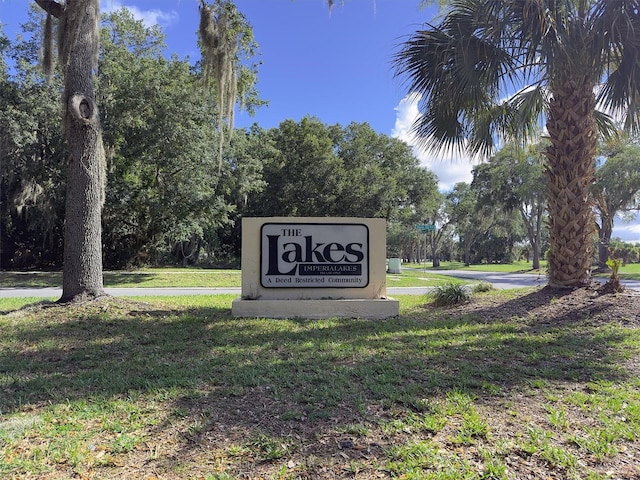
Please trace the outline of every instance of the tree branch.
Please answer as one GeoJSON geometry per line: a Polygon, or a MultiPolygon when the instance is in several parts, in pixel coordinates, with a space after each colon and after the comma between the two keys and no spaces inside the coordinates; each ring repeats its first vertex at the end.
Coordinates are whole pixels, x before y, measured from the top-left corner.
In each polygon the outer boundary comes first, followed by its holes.
{"type": "Polygon", "coordinates": [[[34,0],[44,11],[53,16],[59,19],[63,14],[65,10],[65,5],[55,0],[34,0]]]}

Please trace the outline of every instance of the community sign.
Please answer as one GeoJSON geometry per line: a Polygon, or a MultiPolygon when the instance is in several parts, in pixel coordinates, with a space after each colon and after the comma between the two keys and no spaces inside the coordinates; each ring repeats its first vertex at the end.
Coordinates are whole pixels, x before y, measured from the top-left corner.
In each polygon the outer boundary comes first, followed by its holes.
{"type": "Polygon", "coordinates": [[[263,288],[366,288],[369,284],[369,227],[363,223],[297,223],[266,223],[262,225],[260,236],[260,283],[263,288]]]}

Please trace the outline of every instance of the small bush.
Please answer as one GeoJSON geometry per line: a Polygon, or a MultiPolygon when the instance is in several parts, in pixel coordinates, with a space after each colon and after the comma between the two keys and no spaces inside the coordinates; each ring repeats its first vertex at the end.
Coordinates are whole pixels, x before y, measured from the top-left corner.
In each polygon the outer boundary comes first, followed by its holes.
{"type": "Polygon", "coordinates": [[[428,295],[436,306],[445,306],[454,305],[466,302],[471,298],[471,291],[468,286],[458,283],[447,283],[442,285],[435,287],[428,295]]]}
{"type": "Polygon", "coordinates": [[[494,288],[493,284],[489,282],[483,281],[480,282],[472,286],[472,293],[476,293],[487,292],[493,290],[494,288]]]}

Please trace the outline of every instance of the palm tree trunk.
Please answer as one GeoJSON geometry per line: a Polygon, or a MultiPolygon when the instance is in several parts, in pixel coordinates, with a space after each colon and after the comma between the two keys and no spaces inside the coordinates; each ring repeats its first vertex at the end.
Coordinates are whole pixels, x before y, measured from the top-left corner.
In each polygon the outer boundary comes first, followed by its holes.
{"type": "Polygon", "coordinates": [[[595,98],[591,82],[577,82],[571,79],[553,90],[549,118],[547,124],[551,144],[546,153],[548,164],[545,169],[548,180],[547,195],[549,215],[550,245],[548,280],[549,285],[555,287],[586,286],[591,280],[592,252],[592,241],[595,230],[595,220],[590,199],[590,189],[594,180],[597,133],[594,116],[595,98]]]}

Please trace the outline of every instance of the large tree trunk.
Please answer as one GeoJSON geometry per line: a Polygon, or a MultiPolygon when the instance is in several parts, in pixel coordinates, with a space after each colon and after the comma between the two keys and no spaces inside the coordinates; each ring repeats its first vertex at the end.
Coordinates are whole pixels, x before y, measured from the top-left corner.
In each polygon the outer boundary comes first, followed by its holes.
{"type": "Polygon", "coordinates": [[[440,260],[438,256],[438,243],[436,239],[436,234],[434,233],[431,238],[430,245],[432,261],[432,267],[436,268],[441,266],[440,265],[440,260]]]}
{"type": "Polygon", "coordinates": [[[548,269],[548,281],[550,286],[559,287],[586,286],[591,280],[592,250],[592,236],[595,231],[595,220],[590,199],[590,189],[594,180],[595,168],[594,160],[596,151],[597,133],[594,115],[595,99],[592,85],[588,82],[578,82],[570,80],[553,91],[549,118],[547,124],[551,145],[546,152],[548,160],[546,171],[548,182],[547,192],[550,229],[550,249],[548,269]]]}
{"type": "Polygon", "coordinates": [[[601,217],[601,226],[598,232],[599,236],[599,252],[598,269],[603,272],[611,271],[607,263],[610,253],[610,244],[613,227],[613,218],[607,215],[601,217]]]}
{"type": "Polygon", "coordinates": [[[521,205],[520,210],[521,217],[526,227],[528,237],[532,250],[532,270],[540,270],[540,257],[541,235],[541,227],[543,207],[539,206],[532,208],[531,215],[527,215],[525,210],[521,205]]]}
{"type": "Polygon", "coordinates": [[[471,250],[473,242],[469,238],[465,237],[464,242],[464,257],[463,261],[465,266],[470,266],[471,262],[471,250]]]}
{"type": "Polygon", "coordinates": [[[600,217],[600,226],[596,225],[599,240],[598,247],[598,271],[603,272],[610,272],[611,270],[607,264],[609,258],[611,237],[614,224],[614,218],[609,214],[610,210],[601,191],[594,194],[598,208],[598,212],[600,217]]]}
{"type": "Polygon", "coordinates": [[[104,197],[104,153],[97,105],[95,99],[93,80],[93,72],[96,65],[99,37],[99,0],[68,0],[64,3],[48,0],[36,0],[38,4],[50,14],[58,18],[61,31],[59,44],[61,65],[65,81],[65,87],[63,97],[64,125],[69,157],[68,164],[65,219],[63,289],[61,303],[82,297],[96,297],[104,295],[102,269],[101,214],[104,197]]]}

